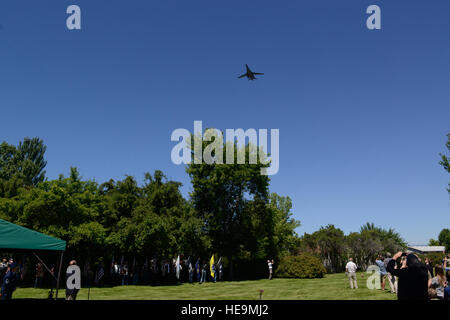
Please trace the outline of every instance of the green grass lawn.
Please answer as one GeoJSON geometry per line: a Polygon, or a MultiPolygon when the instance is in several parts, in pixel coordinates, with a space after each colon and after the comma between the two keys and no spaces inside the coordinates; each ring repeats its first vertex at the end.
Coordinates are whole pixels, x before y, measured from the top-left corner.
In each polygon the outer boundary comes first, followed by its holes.
{"type": "MultiPolygon", "coordinates": [[[[90,300],[159,300],[181,300],[185,299],[194,300],[232,300],[237,299],[254,300],[259,298],[259,291],[264,289],[263,299],[298,300],[396,300],[396,295],[387,291],[366,289],[367,274],[358,274],[358,283],[359,289],[350,290],[348,280],[344,273],[327,275],[321,279],[279,279],[233,282],[223,282],[200,284],[186,284],[167,286],[121,286],[106,288],[90,288],[90,300]]],[[[14,299],[27,298],[47,298],[48,289],[18,288],[14,294],[14,299]]],[[[78,295],[77,300],[87,300],[88,292],[87,288],[82,288],[78,295]]],[[[60,290],[60,297],[65,296],[65,290],[60,290]]]]}

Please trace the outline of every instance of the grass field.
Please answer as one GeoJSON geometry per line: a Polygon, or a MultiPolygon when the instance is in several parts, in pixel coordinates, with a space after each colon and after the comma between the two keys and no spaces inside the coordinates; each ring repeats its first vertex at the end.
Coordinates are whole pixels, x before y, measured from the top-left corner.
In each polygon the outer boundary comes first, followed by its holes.
{"type": "MultiPolygon", "coordinates": [[[[263,299],[282,300],[396,300],[396,295],[387,291],[366,289],[366,274],[362,279],[362,273],[358,273],[358,283],[359,289],[349,290],[349,283],[344,273],[327,275],[321,279],[281,279],[232,282],[223,282],[200,284],[186,284],[167,286],[121,286],[106,288],[90,288],[90,300],[211,300],[232,300],[237,299],[254,300],[259,299],[259,291],[264,289],[263,299]]],[[[14,299],[27,298],[47,298],[49,289],[18,288],[14,294],[14,299]]],[[[78,294],[77,300],[88,300],[88,290],[83,287],[78,294]]],[[[61,290],[59,297],[65,297],[65,290],[61,290]]]]}

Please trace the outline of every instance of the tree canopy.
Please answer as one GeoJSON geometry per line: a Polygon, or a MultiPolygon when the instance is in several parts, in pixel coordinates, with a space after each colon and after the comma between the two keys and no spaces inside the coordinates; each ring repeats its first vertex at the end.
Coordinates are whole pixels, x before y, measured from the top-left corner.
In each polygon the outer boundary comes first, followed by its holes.
{"type": "Polygon", "coordinates": [[[60,175],[56,180],[45,180],[44,146],[41,139],[26,139],[16,147],[4,142],[0,147],[0,218],[63,239],[67,241],[67,258],[72,257],[81,262],[109,261],[114,257],[123,256],[143,261],[149,257],[170,258],[180,254],[206,259],[213,253],[224,256],[225,266],[232,270],[233,260],[250,262],[256,259],[277,258],[295,247],[295,229],[299,224],[292,216],[290,198],[269,193],[269,179],[258,171],[262,165],[226,165],[220,166],[204,164],[186,167],[192,180],[193,190],[190,199],[185,199],[180,191],[181,183],[170,180],[159,170],[145,174],[144,184],[139,185],[133,176],[125,176],[121,181],[110,180],[100,184],[93,180],[84,180],[76,168],[71,168],[68,176],[60,175]]]}
{"type": "Polygon", "coordinates": [[[42,139],[36,138],[26,138],[22,141],[20,141],[17,147],[4,142],[0,146],[0,182],[3,188],[1,188],[3,192],[1,195],[10,195],[9,193],[14,193],[19,185],[30,186],[36,186],[44,181],[45,177],[45,168],[47,163],[44,158],[46,147],[42,139]],[[13,181],[12,186],[9,182],[13,181]]]}
{"type": "Polygon", "coordinates": [[[359,232],[352,232],[347,235],[340,229],[332,225],[322,227],[317,231],[312,234],[306,234],[301,238],[299,251],[308,251],[314,253],[321,258],[329,272],[338,272],[342,271],[349,257],[352,257],[355,262],[359,267],[364,269],[375,261],[375,258],[380,254],[393,254],[401,250],[406,248],[406,243],[394,229],[384,229],[380,227],[376,227],[373,223],[367,223],[361,227],[359,232]]]}

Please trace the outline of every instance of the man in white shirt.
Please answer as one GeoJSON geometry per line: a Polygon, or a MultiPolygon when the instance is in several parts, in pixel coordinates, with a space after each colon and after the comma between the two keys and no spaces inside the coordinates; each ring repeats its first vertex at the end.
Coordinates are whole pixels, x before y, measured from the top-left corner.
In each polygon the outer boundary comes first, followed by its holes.
{"type": "Polygon", "coordinates": [[[356,289],[358,288],[357,283],[356,271],[357,267],[352,258],[350,258],[348,263],[346,265],[346,272],[349,279],[351,289],[355,288],[356,289]]]}
{"type": "Polygon", "coordinates": [[[269,271],[269,280],[272,280],[273,272],[273,268],[274,260],[267,260],[269,271]]]}

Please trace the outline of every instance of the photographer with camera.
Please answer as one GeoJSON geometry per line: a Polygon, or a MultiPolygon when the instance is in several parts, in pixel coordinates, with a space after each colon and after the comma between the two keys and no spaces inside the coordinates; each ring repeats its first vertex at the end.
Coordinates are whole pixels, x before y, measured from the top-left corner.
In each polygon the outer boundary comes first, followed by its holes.
{"type": "Polygon", "coordinates": [[[398,290],[397,292],[398,300],[428,300],[428,269],[422,264],[417,256],[413,254],[409,254],[401,252],[397,252],[387,266],[387,271],[391,274],[398,277],[398,290]],[[396,260],[402,257],[406,257],[401,268],[396,268],[396,260]]]}

